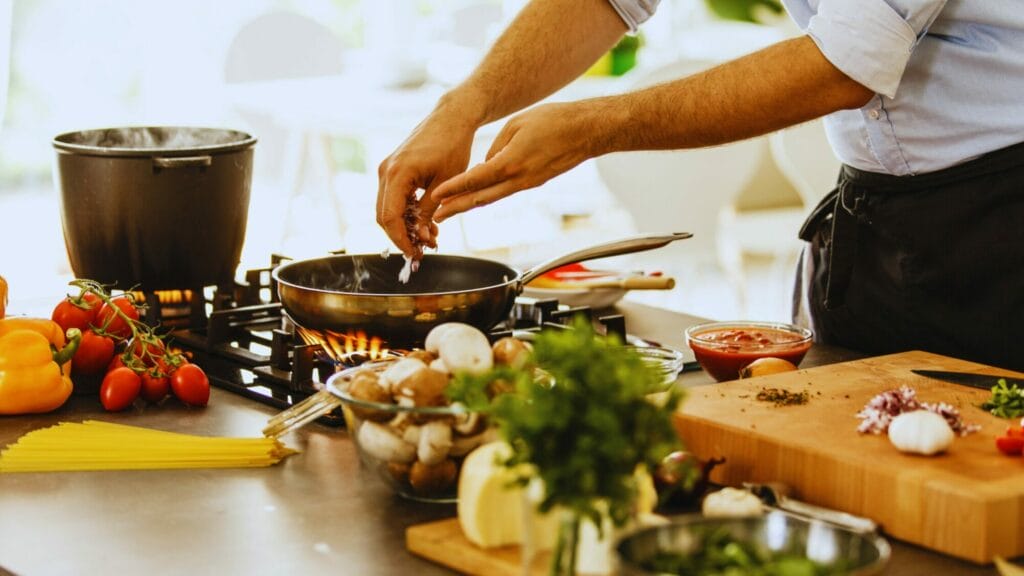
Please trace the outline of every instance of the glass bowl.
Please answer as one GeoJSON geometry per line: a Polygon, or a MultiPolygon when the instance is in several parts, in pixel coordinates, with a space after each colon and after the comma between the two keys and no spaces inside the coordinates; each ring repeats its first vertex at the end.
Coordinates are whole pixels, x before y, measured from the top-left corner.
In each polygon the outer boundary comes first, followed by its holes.
{"type": "Polygon", "coordinates": [[[333,374],[326,383],[327,389],[341,400],[346,426],[362,464],[401,496],[413,500],[428,502],[452,503],[457,501],[457,481],[464,458],[471,450],[490,439],[491,432],[484,417],[457,404],[438,406],[417,406],[369,401],[353,397],[349,392],[349,387],[355,375],[364,370],[384,371],[392,361],[369,363],[333,374]]]}
{"type": "Polygon", "coordinates": [[[707,518],[699,514],[680,516],[665,524],[640,529],[624,537],[615,548],[621,574],[629,576],[643,576],[679,574],[693,575],[762,573],[867,576],[881,573],[890,559],[890,546],[878,533],[857,532],[824,522],[794,517],[777,510],[760,517],[734,518],[707,518]],[[767,565],[777,569],[754,572],[754,567],[767,565]]]}
{"type": "Polygon", "coordinates": [[[679,373],[683,367],[684,361],[684,356],[682,352],[674,349],[662,347],[650,346],[635,346],[631,348],[640,356],[641,360],[648,364],[653,366],[663,378],[662,382],[664,386],[661,390],[666,390],[676,382],[679,373]]]}
{"type": "Polygon", "coordinates": [[[688,328],[685,333],[687,342],[703,369],[719,382],[738,379],[740,370],[759,358],[772,357],[786,360],[798,366],[812,345],[813,333],[809,329],[785,323],[750,321],[707,322],[688,328]]]}

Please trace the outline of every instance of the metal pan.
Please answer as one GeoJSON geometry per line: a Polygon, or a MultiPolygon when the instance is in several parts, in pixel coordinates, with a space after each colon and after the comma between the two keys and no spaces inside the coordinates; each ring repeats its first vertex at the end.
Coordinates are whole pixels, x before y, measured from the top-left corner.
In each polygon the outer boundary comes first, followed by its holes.
{"type": "Polygon", "coordinates": [[[311,329],[341,332],[360,331],[383,338],[393,345],[421,343],[432,328],[444,322],[463,322],[487,331],[508,317],[516,298],[528,282],[545,272],[570,263],[659,248],[671,242],[691,237],[690,233],[681,233],[634,237],[594,246],[551,259],[522,272],[496,261],[464,256],[426,254],[407,285],[397,280],[404,261],[400,254],[383,257],[379,254],[341,255],[288,262],[277,267],[272,272],[284,310],[300,326],[311,329]]]}

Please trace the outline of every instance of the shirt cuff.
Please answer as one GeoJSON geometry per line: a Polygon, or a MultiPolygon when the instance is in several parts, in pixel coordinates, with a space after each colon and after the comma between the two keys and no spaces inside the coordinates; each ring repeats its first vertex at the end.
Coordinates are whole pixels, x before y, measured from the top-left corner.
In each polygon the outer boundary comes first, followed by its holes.
{"type": "Polygon", "coordinates": [[[916,42],[916,34],[910,25],[885,0],[864,0],[852,3],[847,0],[829,1],[821,1],[818,13],[810,19],[807,32],[830,62],[849,77],[872,90],[890,98],[894,98],[906,66],[916,42]]]}
{"type": "Polygon", "coordinates": [[[630,33],[636,33],[640,25],[651,17],[657,9],[660,0],[608,0],[610,4],[624,22],[628,27],[630,33]]]}

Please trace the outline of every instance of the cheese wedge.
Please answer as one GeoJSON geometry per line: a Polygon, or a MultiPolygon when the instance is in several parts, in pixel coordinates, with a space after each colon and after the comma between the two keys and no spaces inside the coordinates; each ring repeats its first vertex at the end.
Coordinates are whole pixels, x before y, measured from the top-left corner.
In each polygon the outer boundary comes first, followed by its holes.
{"type": "Polygon", "coordinates": [[[483,548],[490,548],[523,543],[528,539],[533,541],[536,550],[546,549],[552,545],[556,528],[556,522],[553,514],[542,515],[535,510],[537,498],[526,493],[522,487],[511,485],[516,474],[499,463],[511,454],[511,447],[505,442],[492,442],[476,448],[465,458],[459,478],[457,511],[459,523],[466,538],[474,544],[483,548]],[[529,517],[531,534],[524,534],[524,517],[529,517]]]}

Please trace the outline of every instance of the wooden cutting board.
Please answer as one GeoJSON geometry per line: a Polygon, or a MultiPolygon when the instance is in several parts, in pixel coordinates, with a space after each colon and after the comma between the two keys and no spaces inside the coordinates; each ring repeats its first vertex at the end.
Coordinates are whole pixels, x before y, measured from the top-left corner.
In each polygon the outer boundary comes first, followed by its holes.
{"type": "MultiPolygon", "coordinates": [[[[451,518],[412,526],[406,528],[406,548],[412,553],[467,575],[482,576],[523,576],[520,546],[514,545],[490,549],[483,549],[473,544],[464,536],[457,518],[451,518]]],[[[550,552],[544,552],[536,555],[530,566],[530,575],[541,576],[547,573],[550,552]]]]}
{"type": "Polygon", "coordinates": [[[727,463],[715,469],[711,480],[726,485],[754,482],[781,481],[792,487],[798,499],[874,519],[886,535],[978,563],[990,563],[995,556],[1014,557],[1024,554],[1024,458],[1004,456],[996,450],[994,440],[1013,421],[997,418],[977,407],[992,395],[986,391],[921,377],[909,372],[915,368],[997,373],[1008,371],[924,352],[908,352],[760,377],[692,388],[673,421],[686,447],[701,458],[724,457],[727,463]],[[858,434],[856,413],[877,393],[905,385],[913,388],[922,402],[945,402],[958,408],[966,422],[981,424],[981,431],[956,439],[947,454],[931,457],[908,455],[895,450],[885,435],[858,434]],[[805,405],[780,406],[756,400],[757,393],[766,386],[809,392],[811,400],[805,405]]]}

